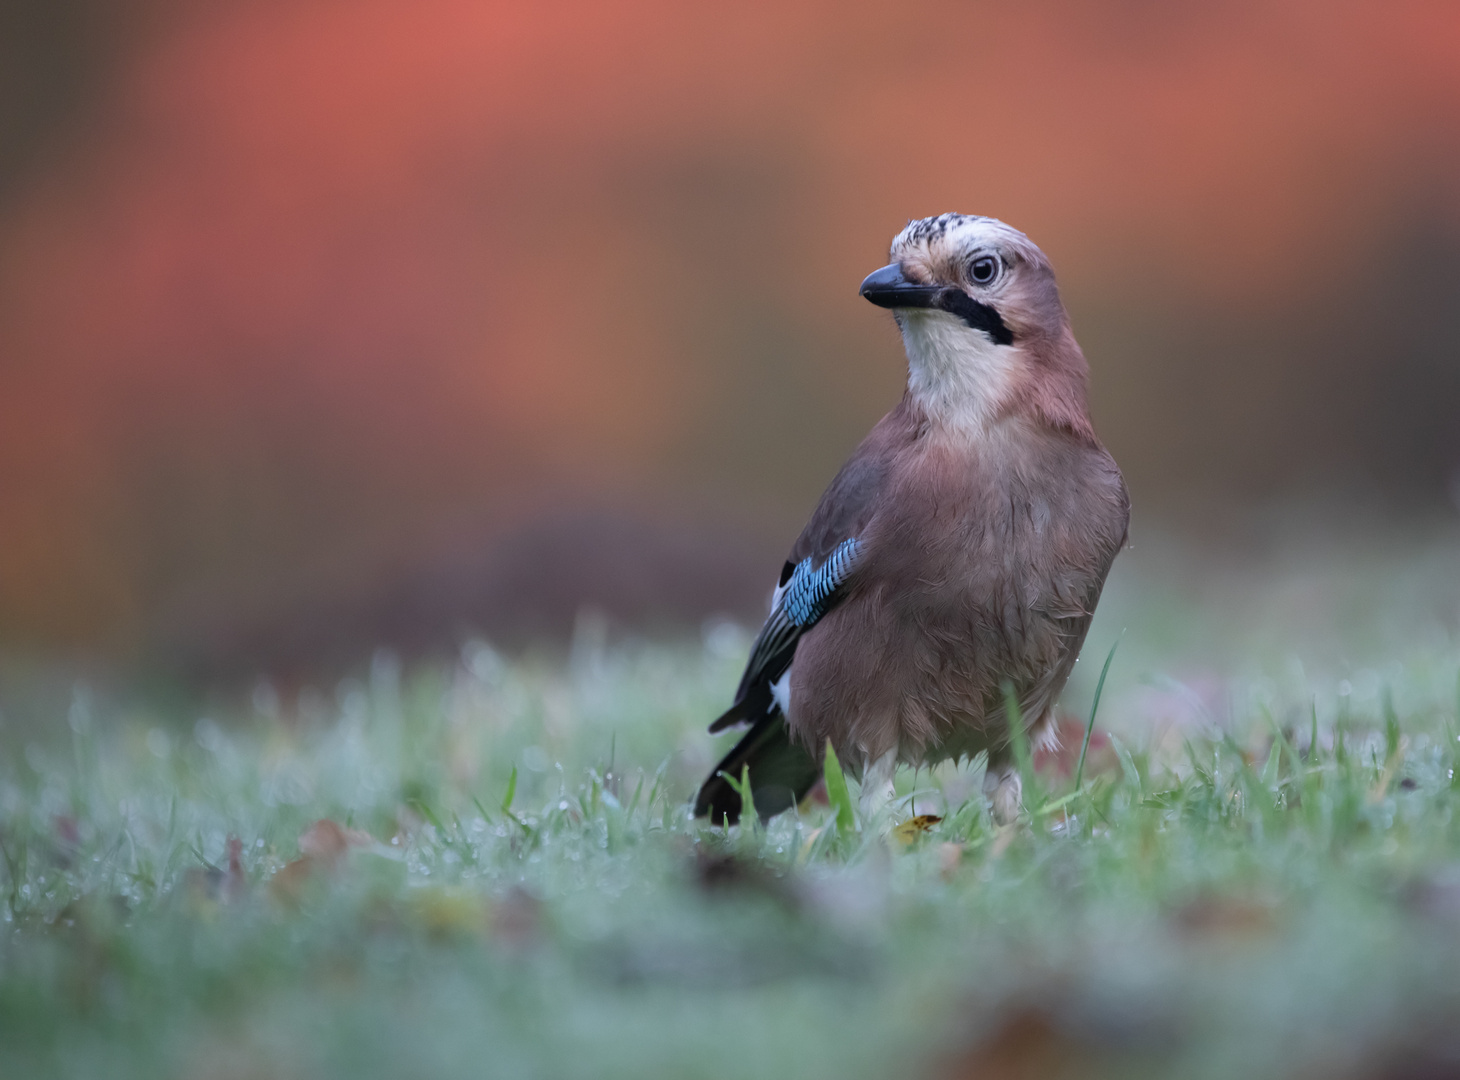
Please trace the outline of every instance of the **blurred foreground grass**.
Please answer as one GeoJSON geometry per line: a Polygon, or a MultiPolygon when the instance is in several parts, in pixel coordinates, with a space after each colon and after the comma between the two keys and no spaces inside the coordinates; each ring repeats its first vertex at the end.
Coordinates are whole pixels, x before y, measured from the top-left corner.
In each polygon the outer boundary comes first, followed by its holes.
{"type": "MultiPolygon", "coordinates": [[[[134,709],[113,717],[78,690],[57,736],[0,747],[0,1077],[643,1077],[1450,1076],[1460,1064],[1460,840],[1455,783],[1459,647],[1443,619],[1410,619],[1413,634],[1366,645],[1370,662],[1303,669],[1303,645],[1277,652],[1245,611],[1259,651],[1214,665],[1189,639],[1176,593],[1116,584],[1090,644],[1100,660],[1122,624],[1131,627],[1102,707],[1081,794],[1069,798],[1078,739],[1026,780],[1026,818],[1005,831],[990,824],[974,766],[902,774],[903,812],[942,816],[926,833],[889,837],[873,822],[842,831],[825,805],[729,834],[689,820],[684,802],[720,747],[702,732],[737,680],[746,635],[726,626],[685,645],[606,644],[590,625],[566,660],[505,659],[478,642],[455,663],[408,671],[381,655],[362,677],[284,702],[264,684],[248,706],[180,727],[134,709]],[[1183,648],[1163,654],[1151,644],[1183,634],[1183,648]]],[[[1411,579],[1451,563],[1407,559],[1368,592],[1416,608],[1436,594],[1411,579]]],[[[1341,604],[1361,634],[1396,612],[1341,604]]],[[[1090,708],[1089,669],[1066,696],[1072,711],[1090,708]]],[[[1265,590],[1291,619],[1293,611],[1294,588],[1265,590]]]]}

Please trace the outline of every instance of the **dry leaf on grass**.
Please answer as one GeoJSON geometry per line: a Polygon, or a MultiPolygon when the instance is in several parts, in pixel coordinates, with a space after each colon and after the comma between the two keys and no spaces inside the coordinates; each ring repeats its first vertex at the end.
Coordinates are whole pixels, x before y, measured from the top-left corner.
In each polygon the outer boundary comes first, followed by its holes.
{"type": "Polygon", "coordinates": [[[348,829],[329,819],[321,819],[310,826],[299,838],[300,858],[289,863],[275,874],[268,885],[274,898],[296,903],[306,881],[318,870],[333,872],[352,848],[373,846],[374,840],[369,834],[359,830],[348,829]]]}
{"type": "Polygon", "coordinates": [[[946,1080],[1136,1080],[1172,1075],[1162,1052],[1169,1049],[1168,1034],[1156,1026],[1138,1030],[1092,1022],[1091,1017],[1067,1017],[1052,1003],[1031,1002],[1013,1005],[977,1040],[935,1072],[946,1080]]]}
{"type": "Polygon", "coordinates": [[[351,848],[373,846],[374,840],[370,835],[360,830],[348,829],[329,819],[321,819],[312,824],[300,837],[298,842],[301,856],[312,859],[323,865],[334,866],[351,848]]]}
{"type": "Polygon", "coordinates": [[[942,816],[923,814],[911,818],[894,827],[891,834],[903,845],[911,845],[918,837],[927,832],[936,824],[942,820],[942,816]]]}
{"type": "Polygon", "coordinates": [[[1236,938],[1265,936],[1276,928],[1277,916],[1274,904],[1257,899],[1227,896],[1202,896],[1183,904],[1172,916],[1175,926],[1183,935],[1194,938],[1211,937],[1236,938]]]}

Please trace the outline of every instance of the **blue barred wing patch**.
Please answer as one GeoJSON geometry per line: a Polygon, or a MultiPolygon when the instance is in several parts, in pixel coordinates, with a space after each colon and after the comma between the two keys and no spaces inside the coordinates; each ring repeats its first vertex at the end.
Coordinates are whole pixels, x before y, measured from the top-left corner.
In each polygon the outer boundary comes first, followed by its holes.
{"type": "Polygon", "coordinates": [[[835,592],[849,578],[861,548],[857,538],[849,538],[841,543],[819,568],[812,570],[812,557],[804,558],[795,568],[781,596],[780,606],[789,622],[803,630],[814,624],[826,613],[835,592]]]}
{"type": "Polygon", "coordinates": [[[760,680],[774,681],[785,671],[798,638],[841,599],[840,589],[846,583],[856,566],[862,546],[856,538],[850,538],[839,545],[820,567],[813,569],[811,556],[802,560],[794,569],[754,644],[742,683],[741,694],[760,680]]]}

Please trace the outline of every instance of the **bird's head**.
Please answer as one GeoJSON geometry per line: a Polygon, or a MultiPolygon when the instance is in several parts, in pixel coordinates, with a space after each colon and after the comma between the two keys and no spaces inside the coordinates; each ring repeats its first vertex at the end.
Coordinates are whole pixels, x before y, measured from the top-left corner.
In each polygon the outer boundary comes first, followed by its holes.
{"type": "Polygon", "coordinates": [[[890,263],[865,278],[860,294],[876,305],[892,310],[904,337],[909,363],[909,391],[933,417],[958,426],[985,427],[999,416],[1023,404],[1039,410],[1044,403],[1055,406],[1062,424],[1071,410],[1084,417],[1085,362],[1070,332],[1051,266],[1041,250],[1022,233],[993,218],[949,213],[910,222],[892,241],[890,263]]]}

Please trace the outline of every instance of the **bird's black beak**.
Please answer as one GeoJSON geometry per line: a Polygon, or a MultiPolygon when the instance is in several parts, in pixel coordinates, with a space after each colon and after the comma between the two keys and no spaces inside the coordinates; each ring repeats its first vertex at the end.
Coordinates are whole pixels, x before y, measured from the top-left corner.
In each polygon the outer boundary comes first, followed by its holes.
{"type": "Polygon", "coordinates": [[[861,295],[877,306],[891,309],[936,307],[944,290],[942,286],[933,286],[909,281],[903,274],[900,264],[893,263],[878,270],[867,276],[862,283],[859,291],[861,295]]]}

